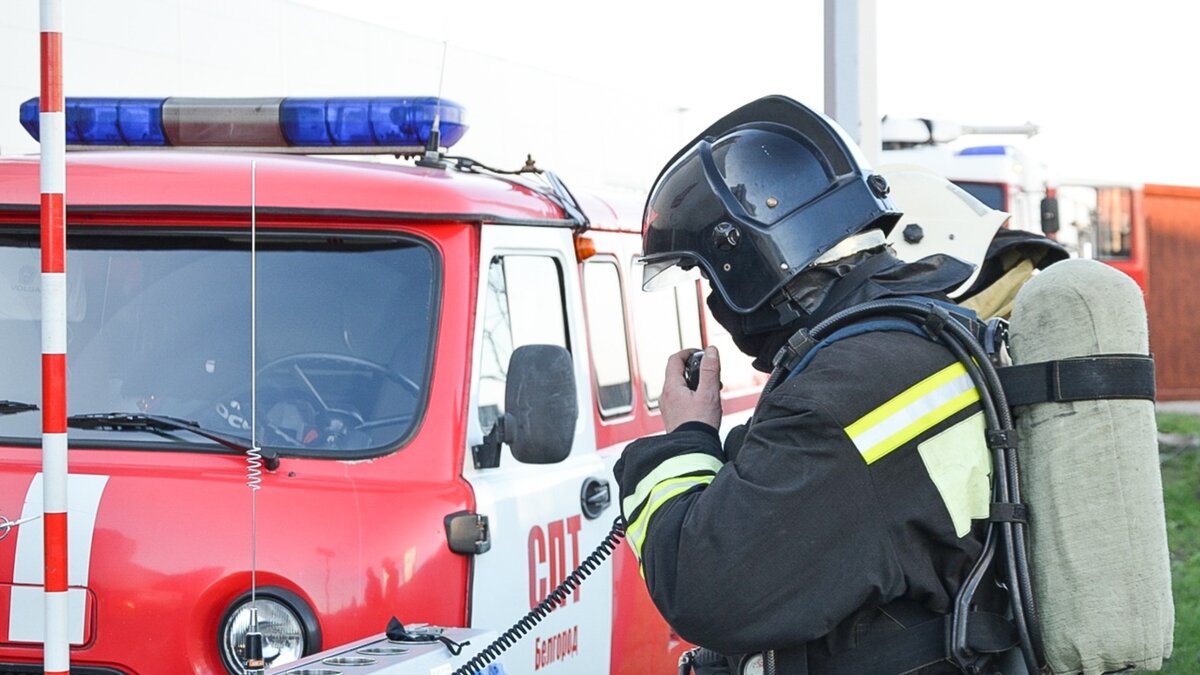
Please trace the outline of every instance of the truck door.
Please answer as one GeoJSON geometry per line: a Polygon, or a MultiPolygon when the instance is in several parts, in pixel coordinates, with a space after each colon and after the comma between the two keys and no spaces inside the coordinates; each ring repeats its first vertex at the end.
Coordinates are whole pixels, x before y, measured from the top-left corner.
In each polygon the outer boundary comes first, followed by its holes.
{"type": "MultiPolygon", "coordinates": [[[[567,228],[545,227],[483,226],[468,427],[468,445],[464,475],[474,488],[478,513],[489,518],[490,550],[474,556],[470,614],[470,626],[504,631],[547,597],[605,538],[618,511],[609,472],[596,451],[589,372],[579,282],[571,232],[567,228]],[[476,468],[472,451],[503,412],[507,363],[514,348],[528,344],[555,344],[570,350],[575,373],[578,416],[570,456],[556,464],[523,464],[515,460],[507,446],[502,448],[499,467],[476,468]],[[581,505],[587,495],[604,507],[588,516],[581,505]],[[604,489],[613,497],[604,505],[604,489]]],[[[551,614],[502,657],[508,673],[609,673],[612,608],[612,565],[602,565],[551,614]]]]}

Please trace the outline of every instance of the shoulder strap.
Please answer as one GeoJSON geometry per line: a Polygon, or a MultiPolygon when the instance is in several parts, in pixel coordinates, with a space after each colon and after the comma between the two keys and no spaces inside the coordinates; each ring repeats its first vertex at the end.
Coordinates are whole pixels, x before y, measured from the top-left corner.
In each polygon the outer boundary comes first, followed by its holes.
{"type": "Polygon", "coordinates": [[[913,322],[898,318],[881,318],[854,324],[838,330],[819,342],[811,344],[802,354],[798,354],[794,364],[790,367],[784,381],[794,376],[806,368],[821,349],[840,340],[870,332],[881,331],[905,332],[929,339],[929,335],[913,322]]]}
{"type": "MultiPolygon", "coordinates": [[[[807,329],[798,330],[779,351],[773,359],[774,369],[784,371],[784,377],[778,378],[780,382],[789,379],[807,367],[820,349],[840,340],[874,331],[894,331],[910,333],[931,340],[937,340],[930,330],[936,330],[937,326],[921,325],[913,320],[892,316],[865,320],[848,325],[819,340],[812,339],[807,329]]],[[[971,328],[973,333],[981,333],[986,327],[979,323],[973,311],[949,302],[921,296],[907,297],[897,299],[910,299],[936,304],[945,309],[950,316],[971,328]]]]}
{"type": "Polygon", "coordinates": [[[846,326],[818,341],[811,338],[808,329],[803,328],[793,334],[773,358],[773,370],[763,390],[751,419],[751,425],[758,416],[758,410],[768,394],[781,384],[798,374],[806,368],[821,349],[842,339],[874,331],[901,331],[932,339],[918,324],[898,317],[885,317],[863,321],[846,326]]]}

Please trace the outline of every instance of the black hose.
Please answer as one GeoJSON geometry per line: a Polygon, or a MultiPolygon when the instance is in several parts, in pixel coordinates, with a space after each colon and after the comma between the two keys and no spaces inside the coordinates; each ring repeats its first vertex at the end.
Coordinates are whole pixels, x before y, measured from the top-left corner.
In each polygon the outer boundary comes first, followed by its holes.
{"type": "Polygon", "coordinates": [[[777,387],[787,374],[787,370],[783,368],[775,368],[769,377],[764,386],[760,399],[765,398],[767,394],[777,387]]]}
{"type": "Polygon", "coordinates": [[[994,558],[997,545],[995,528],[988,527],[980,556],[972,570],[965,579],[955,599],[955,607],[952,614],[952,620],[950,641],[951,656],[961,664],[967,664],[972,657],[967,646],[967,625],[969,617],[971,601],[974,597],[986,571],[994,558]]]}
{"type": "MultiPolygon", "coordinates": [[[[1012,431],[1011,424],[1004,424],[1002,418],[1009,412],[1004,401],[999,406],[994,399],[996,390],[989,387],[985,379],[987,370],[992,367],[986,357],[980,362],[967,353],[971,346],[979,347],[972,339],[961,343],[962,335],[952,336],[943,331],[941,340],[965,367],[979,392],[987,428],[993,430],[1012,431]]],[[[1011,603],[1016,607],[1024,608],[1031,604],[1027,598],[1028,587],[1021,584],[1012,522],[1000,523],[1004,548],[1007,578],[1011,603]]],[[[1019,503],[1017,492],[1013,488],[1013,468],[1007,455],[1007,448],[992,448],[994,464],[996,468],[996,485],[997,501],[1003,503],[1019,503]]],[[[1032,652],[1027,654],[1025,646],[1033,644],[1024,611],[1013,611],[1013,619],[1022,647],[1023,656],[1031,673],[1036,671],[1036,658],[1032,652]]],[[[982,576],[987,570],[977,564],[970,574],[982,576]]]]}
{"type": "MultiPolygon", "coordinates": [[[[1027,665],[1031,672],[1035,672],[1043,650],[1036,603],[1034,599],[1027,547],[1027,535],[1025,522],[1003,523],[1007,534],[1008,544],[1012,549],[1013,570],[1020,593],[1022,611],[1017,619],[1019,631],[1024,623],[1026,627],[1023,637],[1029,640],[1031,654],[1025,654],[1027,665]]],[[[1019,465],[1012,414],[998,374],[984,350],[963,326],[954,323],[950,328],[978,361],[987,380],[987,390],[995,400],[1001,429],[1010,433],[1015,442],[1003,450],[1007,475],[1009,503],[1022,504],[1019,465]]]]}

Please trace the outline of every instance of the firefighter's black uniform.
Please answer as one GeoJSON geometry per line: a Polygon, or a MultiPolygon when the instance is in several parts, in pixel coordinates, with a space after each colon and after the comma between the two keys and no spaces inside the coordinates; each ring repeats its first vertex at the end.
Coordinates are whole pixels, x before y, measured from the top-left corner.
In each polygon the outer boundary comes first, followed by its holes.
{"type": "MultiPolygon", "coordinates": [[[[987,517],[990,466],[978,396],[964,369],[942,345],[904,332],[870,332],[838,341],[820,350],[808,366],[763,397],[750,425],[731,430],[723,449],[715,429],[693,421],[666,435],[640,439],[629,446],[616,466],[629,542],[639,559],[653,600],[672,627],[690,641],[727,654],[806,647],[809,661],[854,647],[871,635],[949,612],[960,584],[982,549],[972,521],[987,517]]],[[[842,295],[845,304],[917,290],[948,287],[946,267],[921,271],[891,259],[872,279],[842,295]]]]}

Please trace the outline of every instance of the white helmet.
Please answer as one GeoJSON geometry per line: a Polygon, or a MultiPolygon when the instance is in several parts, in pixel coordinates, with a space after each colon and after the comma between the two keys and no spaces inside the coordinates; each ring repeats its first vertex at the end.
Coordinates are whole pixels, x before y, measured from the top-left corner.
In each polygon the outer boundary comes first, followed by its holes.
{"type": "Polygon", "coordinates": [[[974,270],[969,278],[949,295],[956,297],[971,287],[980,271],[989,245],[997,231],[1009,217],[1008,213],[992,209],[956,185],[929,169],[912,165],[894,164],[879,167],[879,171],[886,179],[891,188],[890,197],[903,214],[887,238],[897,257],[909,263],[934,254],[947,254],[973,265],[974,270]]]}

